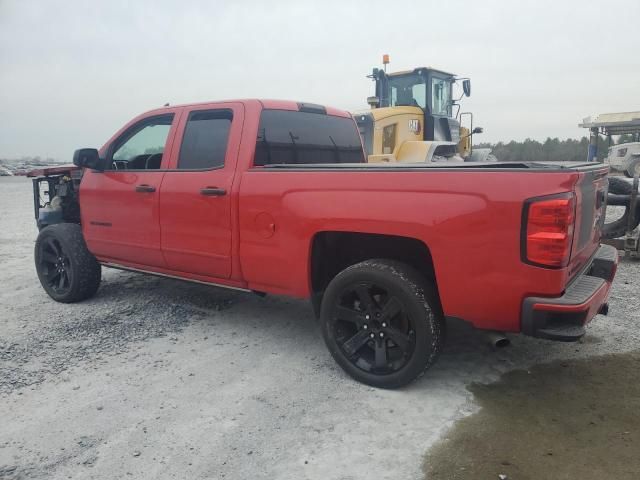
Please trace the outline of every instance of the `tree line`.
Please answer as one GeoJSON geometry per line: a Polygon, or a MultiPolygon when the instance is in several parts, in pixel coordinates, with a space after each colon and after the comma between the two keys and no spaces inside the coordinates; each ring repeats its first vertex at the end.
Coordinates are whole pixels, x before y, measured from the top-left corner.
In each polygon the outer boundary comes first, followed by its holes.
{"type": "MultiPolygon", "coordinates": [[[[492,148],[494,154],[499,161],[522,162],[547,161],[586,161],[589,142],[587,136],[580,139],[571,139],[561,140],[557,138],[547,138],[544,142],[528,139],[521,142],[511,141],[507,143],[499,142],[495,144],[487,143],[481,143],[473,146],[480,148],[492,148]]],[[[599,136],[598,143],[598,159],[601,160],[605,158],[610,145],[607,137],[599,136]]],[[[616,139],[612,138],[611,145],[634,141],[633,135],[622,135],[616,139]]]]}

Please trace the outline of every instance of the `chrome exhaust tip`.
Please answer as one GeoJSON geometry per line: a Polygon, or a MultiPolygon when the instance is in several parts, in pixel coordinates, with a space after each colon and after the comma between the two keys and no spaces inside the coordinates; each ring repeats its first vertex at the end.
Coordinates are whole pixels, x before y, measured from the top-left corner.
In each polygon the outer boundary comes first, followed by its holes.
{"type": "Polygon", "coordinates": [[[500,349],[506,347],[510,345],[510,341],[503,332],[493,331],[486,332],[487,339],[488,339],[491,346],[496,349],[500,349]]]}

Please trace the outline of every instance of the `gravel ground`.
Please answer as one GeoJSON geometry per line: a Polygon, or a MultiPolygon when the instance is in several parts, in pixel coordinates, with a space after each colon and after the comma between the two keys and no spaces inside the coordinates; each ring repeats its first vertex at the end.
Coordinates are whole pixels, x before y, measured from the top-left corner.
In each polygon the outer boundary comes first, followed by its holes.
{"type": "Polygon", "coordinates": [[[595,319],[582,343],[561,344],[514,336],[511,347],[496,352],[489,348],[483,335],[464,324],[450,324],[447,347],[437,364],[416,383],[400,391],[377,390],[352,381],[334,363],[325,348],[308,302],[276,297],[267,298],[181,282],[103,269],[103,285],[94,299],[75,305],[57,304],[48,298],[38,283],[32,259],[36,231],[32,210],[31,184],[24,178],[0,178],[0,271],[3,276],[0,303],[0,478],[100,478],[361,479],[373,474],[378,478],[421,478],[422,455],[458,419],[479,409],[467,387],[471,382],[492,382],[505,372],[555,360],[583,358],[638,349],[640,305],[638,286],[640,263],[623,260],[618,271],[609,316],[595,319]]]}

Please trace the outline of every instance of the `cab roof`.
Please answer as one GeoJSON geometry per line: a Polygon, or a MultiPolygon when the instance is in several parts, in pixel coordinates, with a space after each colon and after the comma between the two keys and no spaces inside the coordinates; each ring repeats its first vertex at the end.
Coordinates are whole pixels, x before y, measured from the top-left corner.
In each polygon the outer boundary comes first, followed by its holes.
{"type": "Polygon", "coordinates": [[[409,74],[416,73],[420,70],[427,70],[438,73],[453,77],[455,77],[455,74],[448,72],[435,68],[428,66],[424,67],[417,67],[412,70],[396,71],[398,72],[387,73],[388,76],[397,76],[409,74]]]}
{"type": "Polygon", "coordinates": [[[352,115],[347,111],[328,106],[307,102],[301,102],[290,100],[264,99],[253,99],[240,99],[224,100],[208,101],[184,104],[169,105],[146,112],[144,115],[151,113],[161,113],[168,109],[183,108],[206,107],[216,108],[216,105],[221,105],[233,103],[241,103],[245,105],[259,106],[262,109],[271,109],[297,111],[304,111],[318,113],[324,113],[331,116],[348,117],[352,115]]]}
{"type": "Polygon", "coordinates": [[[594,118],[590,117],[585,118],[582,123],[577,126],[587,128],[599,128],[605,135],[616,135],[640,133],[640,111],[634,112],[627,112],[609,113],[601,114],[594,118]]]}

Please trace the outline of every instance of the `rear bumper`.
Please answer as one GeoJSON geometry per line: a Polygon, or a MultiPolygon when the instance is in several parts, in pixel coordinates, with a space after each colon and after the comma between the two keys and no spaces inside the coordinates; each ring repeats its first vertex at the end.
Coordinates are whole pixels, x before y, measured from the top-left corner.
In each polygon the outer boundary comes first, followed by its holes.
{"type": "Polygon", "coordinates": [[[597,313],[606,313],[608,307],[607,300],[618,262],[618,254],[616,249],[608,245],[601,245],[588,267],[574,280],[561,297],[552,298],[542,297],[528,297],[524,299],[522,309],[522,333],[536,337],[561,341],[576,341],[585,334],[585,326],[597,313]]]}

